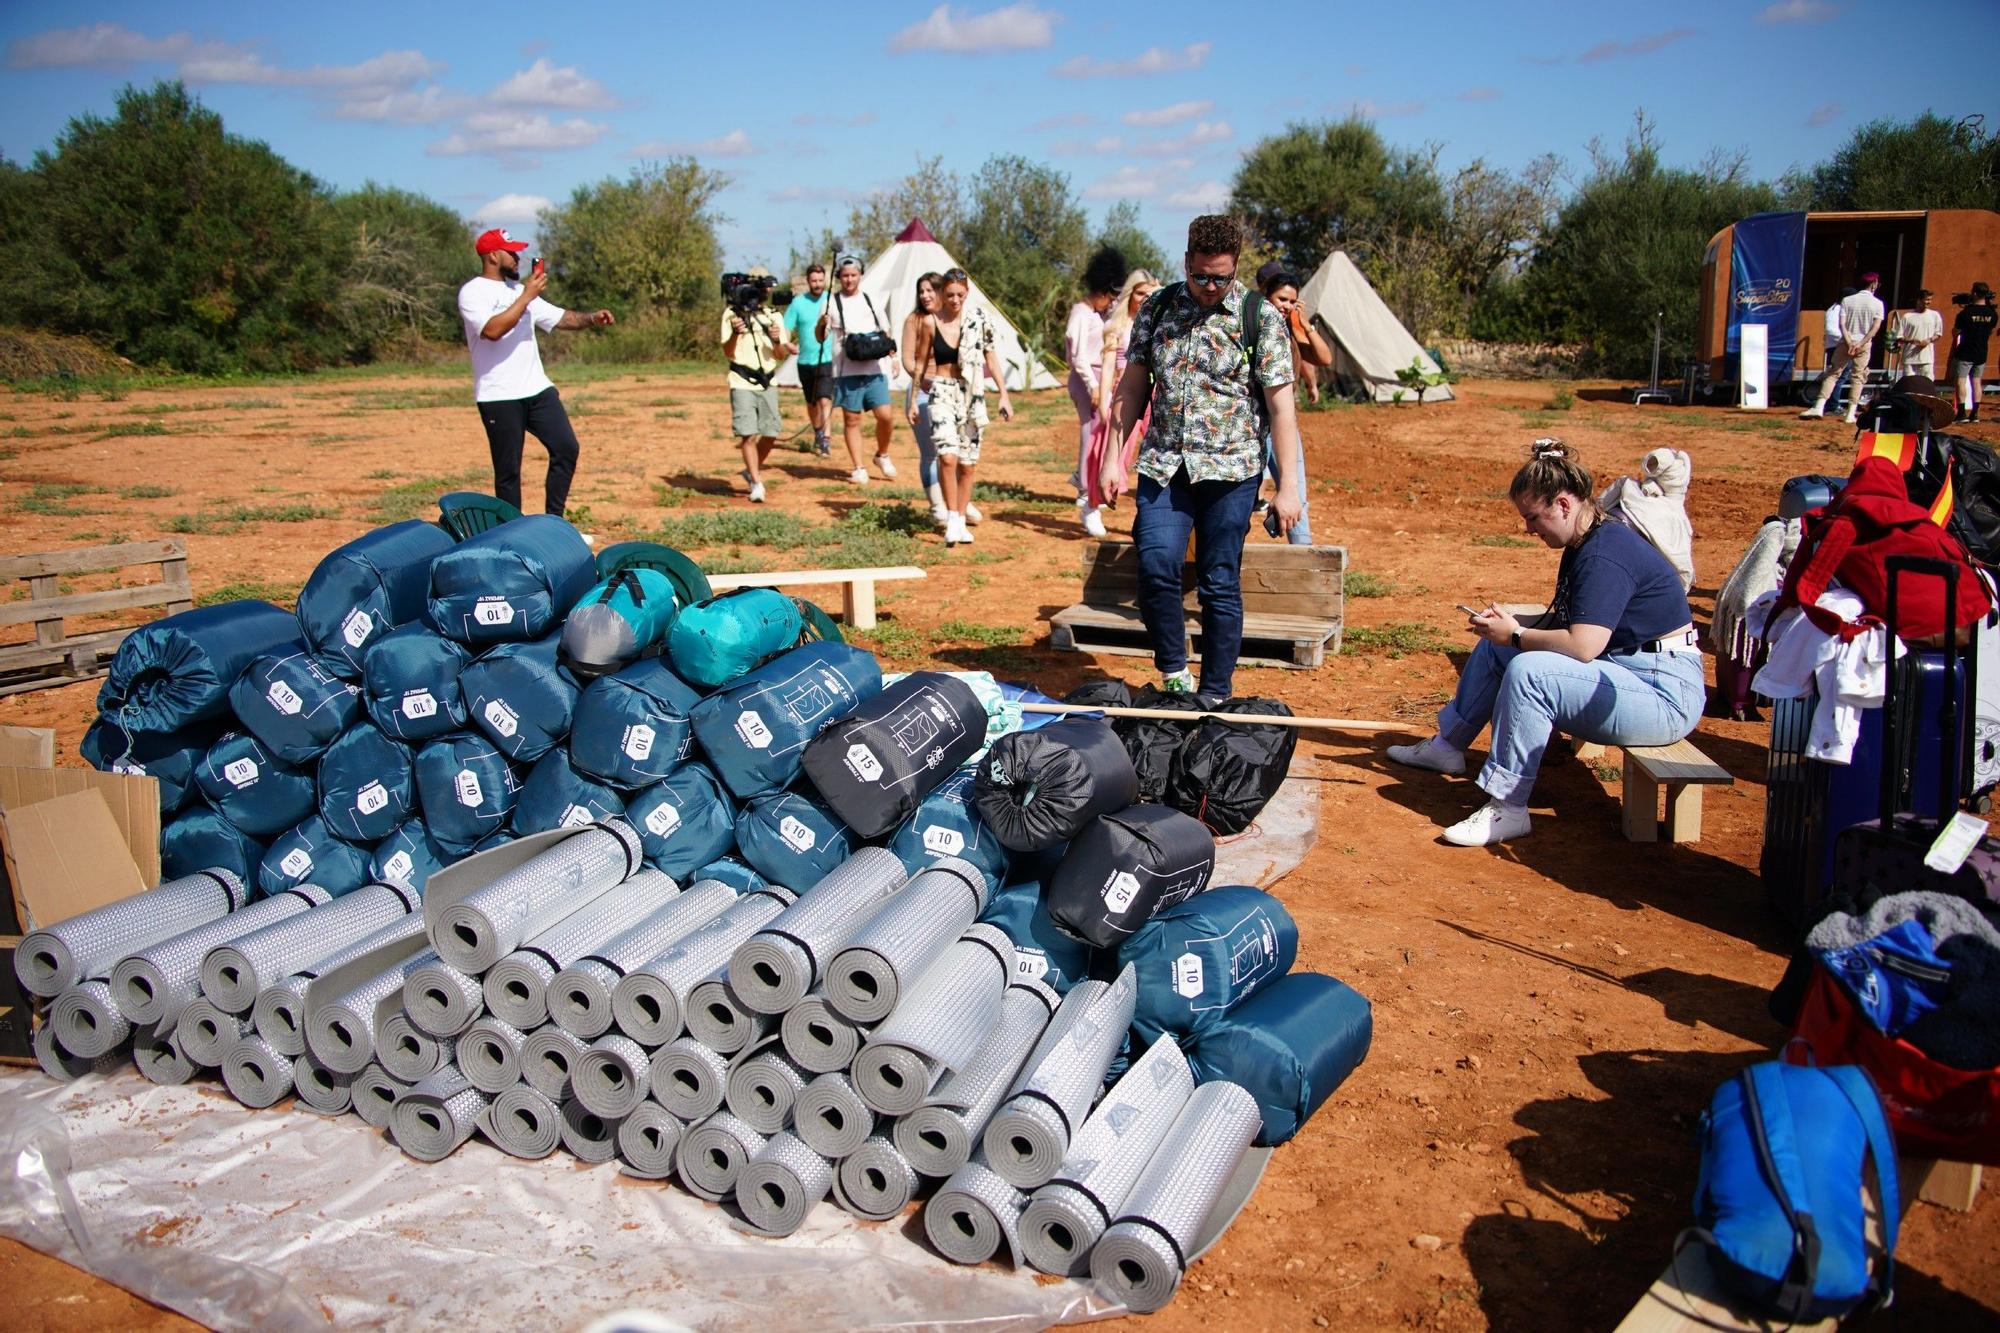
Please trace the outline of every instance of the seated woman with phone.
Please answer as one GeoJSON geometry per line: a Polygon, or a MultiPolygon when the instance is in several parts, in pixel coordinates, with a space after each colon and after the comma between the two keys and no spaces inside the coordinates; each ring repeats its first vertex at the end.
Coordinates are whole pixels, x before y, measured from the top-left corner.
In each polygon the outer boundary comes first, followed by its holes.
{"type": "Polygon", "coordinates": [[[1702,658],[1678,573],[1660,552],[1630,528],[1606,518],[1595,502],[1592,477],[1560,440],[1538,439],[1508,491],[1528,534],[1563,552],[1549,609],[1530,627],[1493,604],[1480,612],[1461,605],[1478,640],[1451,701],[1439,712],[1438,733],[1421,743],[1388,747],[1389,757],[1400,764],[1458,776],[1466,772],[1465,750],[1491,721],[1491,750],[1476,782],[1490,798],[1479,810],[1443,831],[1446,842],[1481,847],[1524,836],[1532,830],[1527,801],[1552,731],[1607,745],[1665,745],[1693,732],[1706,702],[1702,658]]]}

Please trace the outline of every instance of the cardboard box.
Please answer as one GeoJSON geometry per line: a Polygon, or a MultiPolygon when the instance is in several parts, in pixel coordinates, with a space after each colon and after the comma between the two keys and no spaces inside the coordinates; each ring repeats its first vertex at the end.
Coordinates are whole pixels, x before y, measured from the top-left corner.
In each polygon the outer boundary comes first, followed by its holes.
{"type": "Polygon", "coordinates": [[[55,735],[54,729],[0,726],[0,767],[20,767],[48,769],[54,767],[55,735]]]}
{"type": "Polygon", "coordinates": [[[79,770],[0,766],[0,848],[11,890],[9,897],[19,931],[45,926],[138,892],[159,882],[160,809],[157,778],[79,770]]]}

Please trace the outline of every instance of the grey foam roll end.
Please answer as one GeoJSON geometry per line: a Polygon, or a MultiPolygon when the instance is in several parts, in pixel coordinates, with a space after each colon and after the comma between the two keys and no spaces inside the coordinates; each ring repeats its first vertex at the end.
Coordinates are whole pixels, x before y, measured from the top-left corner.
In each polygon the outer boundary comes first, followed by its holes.
{"type": "Polygon", "coordinates": [[[601,1117],[573,1097],[562,1103],[560,1132],[563,1145],[573,1156],[593,1165],[611,1161],[616,1155],[617,1120],[601,1117]]]}
{"type": "Polygon", "coordinates": [[[378,1065],[371,1063],[354,1075],[350,1087],[354,1113],[367,1124],[378,1129],[386,1129],[391,1122],[395,1105],[409,1090],[411,1086],[396,1079],[378,1065]]]}
{"type": "Polygon", "coordinates": [[[521,1078],[532,1088],[550,1100],[559,1103],[570,1096],[572,1075],[575,1062],[587,1048],[587,1044],[559,1028],[547,1026],[528,1034],[521,1048],[521,1078]]]}
{"type": "Polygon", "coordinates": [[[261,990],[252,1008],[252,1018],[255,1029],[276,1051],[296,1058],[306,1052],[305,1030],[306,1012],[304,993],[305,978],[295,978],[261,990]]]}
{"type": "Polygon", "coordinates": [[[374,1058],[376,1042],[374,1012],[360,1012],[352,1005],[333,1003],[322,1007],[310,1015],[307,1027],[307,1048],[325,1066],[340,1072],[357,1072],[374,1058]]]}
{"type": "Polygon", "coordinates": [[[402,986],[402,1002],[411,1022],[422,1031],[436,1038],[456,1037],[481,1016],[488,1006],[481,980],[463,972],[440,959],[413,970],[402,986]]]}
{"type": "Polygon", "coordinates": [[[197,1067],[182,1051],[173,1028],[142,1026],[135,1029],[132,1051],[133,1062],[141,1074],[150,1081],[162,1085],[179,1085],[190,1081],[197,1067]]]}
{"type": "Polygon", "coordinates": [[[1044,1273],[1064,1277],[1078,1276],[1088,1270],[1091,1251],[1102,1234],[1108,1221],[1090,1197],[1069,1186],[1050,1183],[1036,1192],[1022,1213],[1019,1223],[1020,1244],[1029,1263],[1044,1273]]]}
{"type": "Polygon", "coordinates": [[[621,1173],[639,1179],[664,1179],[673,1173],[676,1152],[686,1127],[678,1118],[656,1103],[645,1100],[619,1123],[617,1135],[617,1149],[621,1173]]]}
{"type": "Polygon", "coordinates": [[[523,1081],[522,1052],[528,1036],[491,1014],[477,1020],[458,1037],[454,1057],[462,1072],[473,1086],[496,1096],[523,1081]]]}
{"type": "Polygon", "coordinates": [[[866,1220],[881,1222],[899,1216],[914,1199],[919,1183],[918,1172],[889,1139],[877,1136],[869,1139],[839,1163],[836,1171],[837,1187],[843,1206],[866,1220]]]}
{"type": "Polygon", "coordinates": [[[546,989],[545,1002],[551,1021],[585,1040],[594,1040],[610,1030],[614,1022],[613,993],[621,977],[609,967],[593,959],[579,960],[559,973],[546,989]]]}
{"type": "Polygon", "coordinates": [[[1012,1256],[1019,1256],[1017,1223],[1028,1199],[975,1156],[951,1175],[927,1203],[922,1214],[926,1235],[943,1256],[957,1264],[978,1264],[994,1258],[1004,1245],[1012,1256]]]}
{"type": "Polygon", "coordinates": [[[483,989],[485,1008],[512,1025],[525,1031],[540,1027],[549,1019],[545,990],[556,973],[555,968],[540,955],[518,950],[499,961],[484,975],[483,989]]]}
{"type": "Polygon", "coordinates": [[[870,1043],[856,1056],[852,1071],[854,1086],[866,1102],[879,1113],[893,1117],[904,1115],[921,1107],[935,1080],[936,1070],[930,1061],[916,1051],[897,1045],[870,1043]]]}
{"type": "Polygon", "coordinates": [[[419,1029],[405,1012],[397,1012],[380,1024],[376,1036],[374,1054],[375,1061],[396,1078],[409,1083],[421,1082],[455,1059],[456,1040],[452,1038],[439,1039],[419,1029]]]}
{"type": "Polygon", "coordinates": [[[865,1030],[835,1015],[823,996],[815,993],[787,1012],[780,1024],[780,1034],[786,1053],[806,1071],[816,1074],[847,1070],[859,1052],[865,1038],[865,1030]]]}
{"type": "Polygon", "coordinates": [[[875,1132],[876,1118],[844,1072],[832,1071],[816,1076],[796,1093],[792,1109],[792,1130],[798,1137],[817,1153],[832,1160],[839,1160],[852,1153],[875,1132]]]}
{"type": "Polygon", "coordinates": [[[690,1122],[708,1117],[724,1104],[729,1073],[727,1062],[721,1055],[690,1037],[682,1037],[653,1053],[650,1083],[653,1098],[676,1116],[690,1122]]]}
{"type": "Polygon", "coordinates": [[[292,1092],[294,1077],[293,1060],[274,1051],[254,1032],[241,1037],[225,1050],[220,1066],[225,1086],[240,1103],[255,1110],[269,1107],[292,1092]]]}
{"type": "Polygon", "coordinates": [[[562,1143],[562,1111],[558,1105],[532,1088],[518,1084],[501,1091],[495,1098],[487,1114],[489,1130],[497,1146],[512,1156],[532,1160],[549,1157],[562,1143]]]}
{"type": "Polygon", "coordinates": [[[389,1126],[397,1145],[408,1155],[422,1162],[436,1162],[452,1154],[471,1136],[494,1099],[469,1085],[455,1068],[447,1067],[411,1088],[396,1103],[389,1126]]]}
{"type": "Polygon", "coordinates": [[[175,1027],[175,1037],[184,1055],[199,1068],[211,1068],[219,1066],[228,1047],[235,1041],[255,1029],[239,1015],[226,1014],[202,998],[191,1003],[183,1010],[175,1027]]]}
{"type": "Polygon", "coordinates": [[[613,992],[612,1005],[615,1026],[624,1034],[649,1046],[662,1045],[681,1035],[684,1030],[681,998],[665,980],[644,972],[635,972],[620,980],[613,992]]]}
{"type": "Polygon", "coordinates": [[[781,1132],[771,1137],[739,1173],[733,1197],[751,1226],[769,1236],[780,1237],[793,1234],[803,1225],[814,1206],[826,1197],[833,1183],[833,1166],[789,1132],[781,1132]]]}
{"type": "Polygon", "coordinates": [[[308,1109],[324,1115],[344,1114],[353,1109],[352,1088],[355,1076],[328,1070],[308,1055],[293,1060],[294,1093],[299,1103],[308,1109]]]}
{"type": "Polygon", "coordinates": [[[726,1082],[725,1102],[731,1112],[768,1135],[785,1129],[792,1120],[796,1096],[807,1082],[801,1071],[777,1049],[768,1048],[739,1061],[730,1068],[726,1082]]]}
{"type": "Polygon", "coordinates": [[[744,942],[730,959],[727,974],[731,988],[744,1007],[755,1013],[778,1015],[788,1010],[804,997],[816,978],[812,959],[800,945],[788,938],[761,932],[744,942]]]}
{"type": "Polygon", "coordinates": [[[726,980],[715,978],[701,983],[690,991],[683,1016],[687,1034],[711,1049],[724,1054],[732,1054],[753,1045],[778,1022],[777,1018],[749,1009],[726,980]]]}
{"type": "Polygon", "coordinates": [[[648,1095],[651,1060],[646,1050],[637,1043],[621,1036],[610,1036],[593,1043],[576,1062],[572,1074],[573,1096],[587,1109],[607,1120],[620,1120],[631,1114],[648,1095]]]}
{"type": "Polygon", "coordinates": [[[892,1132],[893,1141],[917,1169],[926,1176],[948,1177],[965,1164],[978,1146],[978,1137],[959,1111],[939,1105],[925,1105],[898,1120],[892,1132]]]}
{"type": "Polygon", "coordinates": [[[1137,1314],[1158,1311],[1171,1301],[1185,1273],[1172,1244],[1155,1230],[1134,1222],[1120,1222],[1109,1229],[1093,1248],[1089,1261],[1091,1277],[1102,1293],[1137,1314]]]}
{"type": "Polygon", "coordinates": [[[45,1022],[35,1030],[31,1045],[38,1064],[50,1078],[66,1082],[73,1081],[92,1073],[108,1073],[117,1069],[123,1062],[122,1052],[112,1051],[89,1058],[78,1056],[63,1048],[52,1024],[45,1022]]]}
{"type": "Polygon", "coordinates": [[[57,1039],[64,1050],[79,1058],[94,1059],[115,1049],[132,1036],[133,1024],[116,1006],[109,983],[101,979],[93,979],[73,986],[59,995],[45,1020],[54,1027],[57,1039]]]}
{"type": "Polygon", "coordinates": [[[676,1153],[676,1174],[689,1191],[716,1203],[731,1196],[743,1165],[765,1146],[766,1137],[727,1111],[720,1111],[697,1124],[691,1125],[682,1138],[676,1153]]]}
{"type": "Polygon", "coordinates": [[[1067,1152],[1070,1134],[1061,1114],[1041,1099],[1019,1095],[1001,1106],[985,1129],[981,1144],[991,1169],[1018,1189],[1033,1190],[1053,1178],[1067,1152]]]}

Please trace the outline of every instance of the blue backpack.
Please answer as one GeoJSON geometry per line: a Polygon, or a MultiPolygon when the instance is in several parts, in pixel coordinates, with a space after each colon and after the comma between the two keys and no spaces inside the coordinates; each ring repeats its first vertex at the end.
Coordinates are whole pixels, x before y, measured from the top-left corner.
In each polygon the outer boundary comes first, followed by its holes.
{"type": "Polygon", "coordinates": [[[1874,1295],[1874,1308],[1888,1305],[1893,1293],[1893,1258],[1900,1216],[1896,1154],[1875,1086],[1862,1069],[1849,1066],[1818,1068],[1771,1062],[1754,1065],[1719,1088],[1701,1122],[1702,1157],[1694,1204],[1697,1225],[1682,1234],[1708,1243],[1723,1283],[1737,1295],[1776,1316],[1799,1323],[1846,1314],[1874,1295]],[[1883,1220],[1883,1267],[1878,1277],[1870,1278],[1862,1197],[1862,1166],[1867,1156],[1873,1156],[1883,1220]]]}

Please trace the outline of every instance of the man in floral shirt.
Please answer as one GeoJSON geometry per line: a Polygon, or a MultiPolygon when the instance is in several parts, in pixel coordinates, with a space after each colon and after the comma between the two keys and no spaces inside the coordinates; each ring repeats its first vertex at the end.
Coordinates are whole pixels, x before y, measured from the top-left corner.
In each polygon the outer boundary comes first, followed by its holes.
{"type": "MultiPolygon", "coordinates": [[[[1294,404],[1291,342],[1279,311],[1259,299],[1255,337],[1246,338],[1242,320],[1248,289],[1234,280],[1242,233],[1234,218],[1204,214],[1189,224],[1184,283],[1171,284],[1149,298],[1134,320],[1126,373],[1120,377],[1113,409],[1112,439],[1123,439],[1151,401],[1150,425],[1138,457],[1137,509],[1133,530],[1139,557],[1139,606],[1167,692],[1197,692],[1188,661],[1180,572],[1190,536],[1194,539],[1204,652],[1199,694],[1206,702],[1229,698],[1242,639],[1241,555],[1261,479],[1266,421],[1276,447],[1279,491],[1272,507],[1284,533],[1299,521],[1303,499],[1295,460],[1301,456],[1294,404]]],[[[1116,450],[1108,450],[1100,481],[1110,503],[1128,487],[1116,450]]]]}

